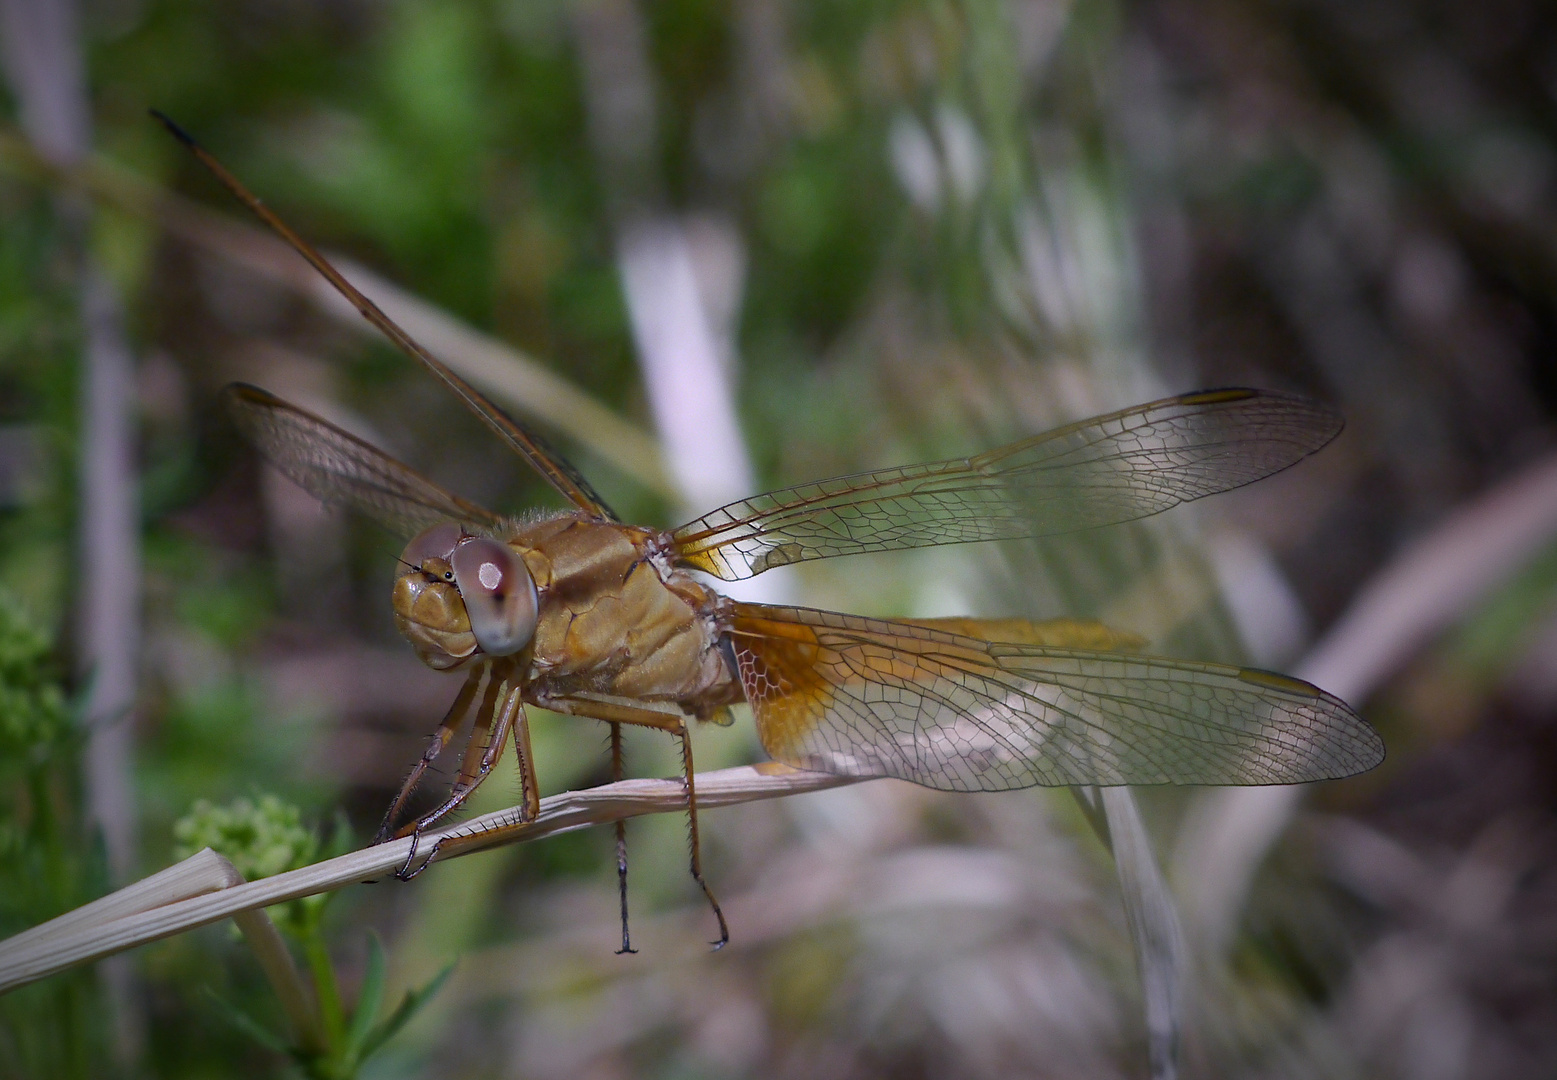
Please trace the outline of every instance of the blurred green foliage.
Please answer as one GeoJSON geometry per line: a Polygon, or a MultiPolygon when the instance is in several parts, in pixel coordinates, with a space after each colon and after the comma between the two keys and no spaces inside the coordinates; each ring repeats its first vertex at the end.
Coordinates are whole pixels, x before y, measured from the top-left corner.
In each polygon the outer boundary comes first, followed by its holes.
{"type": "Polygon", "coordinates": [[[46,636],[22,615],[14,597],[0,596],[0,760],[25,769],[62,744],[67,736],[67,716],[63,695],[57,680],[47,668],[51,661],[51,646],[46,636]]]}
{"type": "Polygon", "coordinates": [[[204,799],[196,800],[189,813],[174,824],[175,858],[184,859],[207,847],[227,857],[247,880],[255,880],[307,865],[314,861],[320,848],[317,836],[303,825],[299,808],[285,803],[274,795],[266,794],[256,799],[240,798],[225,806],[216,806],[204,799]]]}
{"type": "MultiPolygon", "coordinates": [[[[84,827],[81,808],[77,734],[60,684],[56,653],[48,636],[31,620],[15,597],[0,594],[0,936],[10,936],[100,896],[106,883],[101,854],[84,827]]],[[[86,1077],[101,1075],[107,1034],[100,989],[91,972],[79,970],[0,998],[0,1075],[86,1077]]]]}

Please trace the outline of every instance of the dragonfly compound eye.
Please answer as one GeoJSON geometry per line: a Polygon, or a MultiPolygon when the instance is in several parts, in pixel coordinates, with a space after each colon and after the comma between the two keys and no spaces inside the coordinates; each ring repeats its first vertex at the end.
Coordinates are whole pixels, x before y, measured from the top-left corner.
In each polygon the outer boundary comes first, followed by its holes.
{"type": "Polygon", "coordinates": [[[402,561],[409,566],[420,569],[431,559],[450,560],[462,536],[462,530],[459,525],[450,523],[432,527],[417,535],[407,546],[401,556],[402,561]]]}
{"type": "Polygon", "coordinates": [[[538,595],[533,581],[521,557],[505,544],[485,537],[471,537],[459,543],[450,560],[458,589],[465,602],[472,631],[483,652],[495,656],[511,655],[524,648],[535,632],[538,614],[538,595]]]}

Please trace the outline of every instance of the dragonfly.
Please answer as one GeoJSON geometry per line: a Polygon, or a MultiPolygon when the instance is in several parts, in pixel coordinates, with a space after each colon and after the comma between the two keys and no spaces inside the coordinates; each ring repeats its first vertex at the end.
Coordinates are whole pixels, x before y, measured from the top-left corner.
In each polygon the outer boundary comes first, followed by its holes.
{"type": "MultiPolygon", "coordinates": [[[[669,530],[623,523],[577,469],[528,426],[512,418],[410,337],[182,129],[155,114],[235,196],[291,245],[396,346],[419,363],[560,493],[569,509],[516,519],[496,514],[442,487],[368,443],[258,387],[236,384],[224,393],[238,428],[277,469],[327,504],[350,507],[411,538],[391,591],[396,625],[426,665],[465,674],[460,690],[390,807],[378,840],[421,833],[467,800],[513,744],[524,800],[508,829],[520,830],[539,813],[539,796],[526,705],[609,724],[613,778],[622,777],[622,724],[653,728],[680,741],[693,877],[719,922],[716,949],[730,939],[724,915],[702,872],[690,721],[730,722],[730,706],[747,703],[766,754],[788,766],[858,778],[893,777],[948,792],[1006,791],[1040,785],[1276,785],[1344,778],[1380,764],[1385,744],[1347,703],[1302,680],[1258,669],[1143,654],[1135,637],[1086,620],[889,619],[739,601],[721,594],[708,580],[736,581],[804,561],[899,549],[1050,536],[1137,520],[1286,470],[1329,443],[1343,427],[1338,413],[1309,399],[1271,390],[1229,388],[1179,395],[1081,421],[971,457],[860,473],[756,495],[669,530]],[[397,825],[418,783],[470,720],[457,774],[446,796],[427,812],[397,825]]],[[[623,951],[628,951],[624,833],[617,824],[623,951]]]]}

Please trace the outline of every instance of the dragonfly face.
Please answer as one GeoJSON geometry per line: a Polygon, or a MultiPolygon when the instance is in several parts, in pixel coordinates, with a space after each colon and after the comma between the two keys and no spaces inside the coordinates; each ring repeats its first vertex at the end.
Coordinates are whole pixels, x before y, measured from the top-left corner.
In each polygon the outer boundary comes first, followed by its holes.
{"type": "Polygon", "coordinates": [[[425,530],[410,542],[400,558],[404,569],[395,582],[392,599],[397,625],[427,664],[439,670],[453,669],[480,653],[488,657],[510,656],[523,650],[535,633],[540,606],[536,586],[520,554],[508,545],[487,536],[468,535],[457,525],[445,524],[425,530]]]}
{"type": "Polygon", "coordinates": [[[392,603],[397,627],[411,643],[422,660],[434,669],[447,670],[458,667],[473,657],[479,647],[449,559],[461,532],[459,525],[446,524],[429,529],[412,540],[401,556],[402,570],[395,582],[392,593],[392,603]]]}

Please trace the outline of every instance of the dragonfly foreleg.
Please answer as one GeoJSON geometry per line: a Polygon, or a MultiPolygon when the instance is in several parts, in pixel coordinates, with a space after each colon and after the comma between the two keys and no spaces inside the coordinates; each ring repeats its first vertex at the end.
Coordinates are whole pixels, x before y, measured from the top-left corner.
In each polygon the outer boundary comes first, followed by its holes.
{"type": "MultiPolygon", "coordinates": [[[[462,804],[486,778],[500,756],[512,728],[524,720],[520,686],[513,680],[511,668],[500,669],[495,666],[475,720],[460,771],[447,798],[441,804],[397,832],[396,837],[419,833],[462,804]]],[[[532,775],[525,785],[526,808],[531,820],[539,807],[532,775]]],[[[526,726],[524,742],[519,748],[522,780],[531,773],[529,766],[528,730],[526,726]]]]}
{"type": "Polygon", "coordinates": [[[484,666],[472,670],[447,712],[440,722],[418,763],[412,769],[389,808],[373,842],[377,844],[389,839],[396,820],[427,769],[452,740],[470,707],[482,677],[488,669],[484,666]]]}

